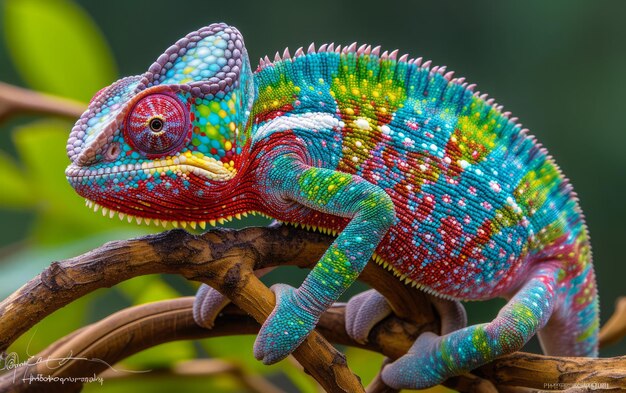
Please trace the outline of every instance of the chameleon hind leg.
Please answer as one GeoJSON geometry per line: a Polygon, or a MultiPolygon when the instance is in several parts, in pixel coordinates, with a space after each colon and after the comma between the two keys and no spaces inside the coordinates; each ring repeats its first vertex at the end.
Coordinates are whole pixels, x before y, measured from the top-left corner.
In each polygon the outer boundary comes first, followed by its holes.
{"type": "Polygon", "coordinates": [[[544,353],[548,355],[559,356],[575,356],[596,357],[598,353],[599,309],[593,266],[589,263],[580,274],[571,279],[567,291],[562,297],[560,304],[546,325],[538,334],[539,340],[544,353]]]}
{"type": "Polygon", "coordinates": [[[269,175],[267,192],[293,204],[294,210],[299,206],[352,219],[313,268],[298,289],[282,284],[271,287],[276,296],[276,307],[263,325],[256,340],[254,350],[255,357],[267,364],[280,360],[292,352],[310,333],[321,316],[357,278],[391,225],[395,216],[394,206],[390,197],[379,187],[362,179],[358,176],[331,170],[307,166],[294,158],[289,159],[283,156],[273,162],[273,169],[269,175]]]}
{"type": "Polygon", "coordinates": [[[521,288],[500,311],[495,319],[489,323],[470,326],[443,336],[439,336],[432,333],[425,333],[420,336],[405,355],[385,367],[382,372],[383,381],[392,388],[420,389],[438,384],[450,377],[473,369],[498,357],[518,350],[540,329],[546,324],[552,313],[556,302],[556,278],[560,268],[553,266],[545,266],[535,271],[521,288]]]}

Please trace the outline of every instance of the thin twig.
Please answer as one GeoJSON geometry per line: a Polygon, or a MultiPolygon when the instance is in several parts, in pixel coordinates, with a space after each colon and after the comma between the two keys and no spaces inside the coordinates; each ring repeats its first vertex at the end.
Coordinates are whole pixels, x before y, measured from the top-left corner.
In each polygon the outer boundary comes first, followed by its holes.
{"type": "Polygon", "coordinates": [[[12,116],[22,113],[31,113],[66,117],[74,119],[80,116],[86,108],[85,104],[77,101],[41,93],[0,82],[0,123],[12,116]]]}
{"type": "Polygon", "coordinates": [[[626,334],[626,297],[621,297],[617,299],[614,313],[601,329],[599,335],[600,346],[603,347],[609,346],[618,343],[626,334]]]}

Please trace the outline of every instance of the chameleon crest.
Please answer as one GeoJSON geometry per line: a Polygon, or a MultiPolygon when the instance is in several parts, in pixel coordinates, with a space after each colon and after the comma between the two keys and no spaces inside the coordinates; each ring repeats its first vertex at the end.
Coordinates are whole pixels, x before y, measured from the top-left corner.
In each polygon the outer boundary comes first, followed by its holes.
{"type": "MultiPolygon", "coordinates": [[[[598,304],[587,229],[573,189],[544,148],[492,99],[474,91],[474,85],[431,63],[366,46],[324,45],[264,59],[253,74],[240,32],[224,24],[214,24],[187,35],[167,50],[143,75],[125,78],[98,92],[72,131],[66,148],[71,162],[66,173],[71,184],[90,204],[142,220],[203,227],[256,211],[281,221],[336,234],[336,239],[298,289],[282,284],[273,287],[278,305],[260,330],[254,349],[255,356],[266,363],[276,362],[291,353],[310,333],[321,315],[357,278],[371,258],[397,276],[399,285],[412,285],[446,300],[458,311],[457,301],[503,297],[509,301],[492,322],[465,327],[460,316],[454,329],[447,327],[440,335],[422,334],[408,353],[382,370],[384,383],[397,389],[428,387],[520,348],[537,332],[545,352],[554,355],[593,356],[597,354],[598,304]]],[[[355,340],[366,341],[370,329],[392,311],[380,294],[370,290],[348,302],[346,329],[355,340]]],[[[193,312],[198,323],[208,327],[227,299],[206,286],[200,289],[193,312]]]]}

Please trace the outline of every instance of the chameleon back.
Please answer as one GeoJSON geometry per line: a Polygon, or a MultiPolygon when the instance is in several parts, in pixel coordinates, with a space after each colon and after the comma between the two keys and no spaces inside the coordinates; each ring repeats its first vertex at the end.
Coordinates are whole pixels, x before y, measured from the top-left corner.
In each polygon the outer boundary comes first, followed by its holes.
{"type": "MultiPolygon", "coordinates": [[[[376,259],[405,281],[445,297],[476,300],[504,295],[517,288],[526,271],[533,268],[533,261],[551,258],[562,261],[568,277],[588,275],[591,268],[588,236],[578,204],[570,186],[546,151],[497,105],[476,93],[461,79],[453,79],[440,68],[375,53],[363,48],[335,53],[324,46],[320,51],[273,62],[264,61],[255,74],[258,98],[253,109],[251,133],[253,146],[271,137],[266,130],[291,132],[309,143],[310,164],[357,175],[383,188],[392,198],[396,207],[396,221],[376,251],[376,259]],[[318,124],[317,129],[306,127],[308,123],[318,124]]],[[[315,212],[307,217],[299,217],[297,222],[335,231],[340,231],[347,221],[315,212]]]]}

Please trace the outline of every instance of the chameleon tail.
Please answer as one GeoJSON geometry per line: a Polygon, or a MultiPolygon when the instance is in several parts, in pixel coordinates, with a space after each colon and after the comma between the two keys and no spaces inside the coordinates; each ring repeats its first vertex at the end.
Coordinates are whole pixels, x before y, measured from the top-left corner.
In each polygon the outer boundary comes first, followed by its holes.
{"type": "Polygon", "coordinates": [[[571,279],[571,283],[566,292],[561,295],[561,302],[546,325],[538,334],[544,354],[558,356],[589,356],[594,357],[598,355],[599,305],[595,281],[595,276],[592,264],[588,263],[580,273],[571,279]]]}

